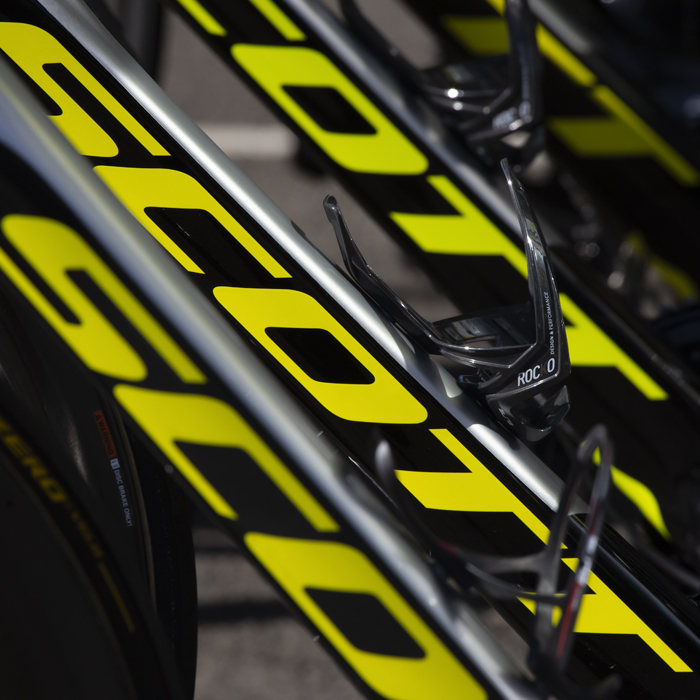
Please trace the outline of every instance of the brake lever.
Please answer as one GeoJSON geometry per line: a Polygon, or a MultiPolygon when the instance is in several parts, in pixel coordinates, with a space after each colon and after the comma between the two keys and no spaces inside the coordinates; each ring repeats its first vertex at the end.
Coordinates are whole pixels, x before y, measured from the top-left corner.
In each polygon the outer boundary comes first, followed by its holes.
{"type": "MultiPolygon", "coordinates": [[[[391,70],[396,78],[411,92],[422,95],[441,113],[446,125],[461,135],[471,146],[478,147],[488,141],[494,141],[524,128],[533,127],[541,121],[543,114],[541,91],[541,59],[537,46],[535,31],[536,23],[526,0],[507,0],[505,13],[511,50],[507,56],[507,74],[504,79],[499,70],[494,70],[495,63],[502,63],[502,57],[487,57],[422,71],[415,68],[364,16],[354,0],[340,0],[341,9],[346,20],[367,50],[391,70]]],[[[540,138],[536,143],[537,148],[526,147],[524,160],[531,158],[542,145],[540,138]]],[[[503,146],[515,159],[519,149],[503,146]]]]}
{"type": "Polygon", "coordinates": [[[570,363],[562,312],[545,241],[521,185],[504,159],[502,163],[517,213],[525,245],[530,299],[527,303],[501,308],[480,316],[466,315],[433,323],[428,321],[397,295],[368,265],[353,239],[336,199],[329,195],[324,201],[324,208],[336,235],[347,270],[359,287],[420,347],[428,353],[441,355],[469,368],[469,372],[457,378],[460,384],[479,393],[496,416],[505,421],[522,438],[533,441],[545,437],[569,410],[568,393],[563,383],[570,373],[570,363]]]}

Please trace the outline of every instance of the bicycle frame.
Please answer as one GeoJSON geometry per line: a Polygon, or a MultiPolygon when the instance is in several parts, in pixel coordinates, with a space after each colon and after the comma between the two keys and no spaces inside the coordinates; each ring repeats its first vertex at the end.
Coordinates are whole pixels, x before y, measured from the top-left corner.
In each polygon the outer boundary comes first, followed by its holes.
{"type": "MultiPolygon", "coordinates": [[[[235,6],[215,0],[185,0],[173,4],[219,55],[307,145],[380,224],[440,284],[463,312],[526,299],[525,268],[517,221],[504,197],[501,181],[494,182],[419,99],[407,93],[327,9],[314,1],[280,0],[274,3],[243,0],[235,6]]],[[[607,423],[618,437],[619,449],[615,483],[663,536],[680,538],[688,525],[678,521],[687,490],[681,484],[700,446],[696,424],[700,400],[698,377],[667,349],[605,285],[571,259],[556,232],[544,222],[557,272],[573,370],[568,384],[573,402],[568,419],[580,433],[595,420],[607,423]]]]}
{"type": "Polygon", "coordinates": [[[6,288],[17,297],[28,295],[85,365],[97,374],[164,462],[173,464],[182,472],[196,500],[254,559],[308,626],[336,649],[336,657],[368,696],[422,697],[442,677],[445,697],[535,697],[512,664],[494,645],[470,611],[437,583],[425,564],[398,534],[390,516],[342,461],[334,458],[307,421],[238,337],[225,326],[193,286],[154,241],[137,226],[55,132],[4,65],[0,67],[3,159],[12,163],[16,175],[31,182],[38,204],[31,214],[24,203],[3,211],[2,226],[5,241],[14,240],[1,256],[13,285],[6,288]],[[78,318],[79,333],[72,336],[64,319],[52,317],[43,299],[42,279],[78,318]],[[37,258],[56,254],[54,269],[83,279],[70,292],[37,258]],[[194,458],[195,445],[201,452],[225,450],[232,464],[212,456],[194,458]],[[29,268],[10,262],[19,248],[31,263],[29,268]],[[357,630],[343,614],[343,608],[363,621],[357,630]],[[378,637],[367,637],[362,630],[374,629],[378,637]],[[35,235],[43,245],[31,246],[35,235]]]}
{"type": "MultiPolygon", "coordinates": [[[[488,551],[526,551],[546,536],[545,522],[556,505],[561,484],[529,451],[493,424],[438,366],[412,347],[281,214],[173,107],[78,2],[47,4],[41,14],[17,4],[13,21],[0,24],[0,44],[7,52],[12,31],[25,32],[13,46],[25,46],[31,61],[22,67],[63,109],[54,119],[115,189],[118,170],[139,184],[139,178],[172,177],[183,183],[177,191],[142,179],[131,203],[143,223],[190,273],[190,282],[159,247],[123,215],[78,162],[48,137],[46,126],[24,114],[10,142],[41,162],[55,152],[62,157],[44,173],[89,230],[71,219],[70,241],[89,241],[90,252],[80,263],[53,261],[37,247],[17,249],[21,236],[2,241],[6,256],[37,284],[52,290],[71,310],[78,299],[102,323],[99,341],[87,324],[86,342],[70,338],[65,326],[32,291],[28,296],[85,364],[105,383],[147,441],[183,474],[200,502],[240,541],[249,527],[273,538],[311,540],[308,566],[302,572],[284,568],[273,555],[262,563],[289,599],[335,649],[338,661],[371,696],[413,697],[419,686],[390,688],[394,674],[368,668],[389,668],[397,655],[359,650],[316,603],[309,603],[303,587],[349,592],[327,568],[320,543],[337,542],[361,554],[406,604],[393,606],[365,565],[364,589],[390,609],[393,623],[413,632],[414,613],[423,621],[418,646],[436,643],[468,671],[454,671],[450,693],[470,693],[522,698],[530,693],[519,675],[470,620],[465,631],[439,603],[435,619],[419,589],[438,595],[423,564],[345,488],[346,467],[330,464],[319,445],[289,421],[294,409],[267,380],[264,367],[247,353],[251,337],[266,349],[259,354],[343,447],[371,467],[369,451],[359,443],[375,424],[397,449],[406,486],[421,501],[421,485],[452,474],[467,480],[456,512],[433,513],[432,521],[447,526],[455,522],[466,539],[478,537],[488,551]],[[346,367],[348,354],[374,378],[373,384],[330,380],[331,394],[323,394],[298,361],[272,347],[256,327],[326,330],[343,348],[336,356],[346,367]],[[238,293],[282,292],[300,308],[314,311],[296,322],[288,304],[283,320],[261,301],[254,308],[261,319],[242,317],[252,302],[228,306],[241,341],[192,287],[217,304],[238,293]],[[285,476],[255,487],[250,470],[222,469],[205,452],[215,446],[243,450],[268,475],[281,465],[300,487],[284,488],[285,476]],[[159,225],[143,213],[147,208],[207,210],[224,228],[193,227],[180,217],[181,232],[156,215],[159,225]],[[68,285],[61,263],[87,271],[100,291],[68,285]],[[119,298],[127,291],[158,324],[139,322],[119,298]],[[67,91],[41,68],[46,63],[59,63],[72,77],[67,91]],[[94,349],[108,347],[107,336],[123,355],[101,365],[94,349]],[[175,433],[175,407],[178,403],[192,411],[175,433]],[[210,433],[204,422],[208,405],[221,412],[210,433]],[[361,393],[360,401],[337,401],[333,392],[361,393]],[[146,365],[140,374],[123,359],[135,355],[146,365]],[[231,440],[229,431],[261,437],[269,452],[254,438],[231,440]],[[80,175],[77,188],[69,186],[65,173],[80,175]],[[233,273],[220,269],[217,260],[234,263],[233,273]],[[252,503],[245,511],[239,495],[244,491],[252,503]],[[22,129],[29,123],[38,130],[30,138],[22,129]],[[360,413],[342,415],[345,404],[360,413]],[[177,447],[176,440],[191,444],[188,451],[177,447]],[[120,294],[109,281],[118,276],[120,294]]],[[[645,689],[660,696],[670,688],[691,696],[696,682],[690,666],[697,654],[697,611],[612,532],[607,531],[581,614],[574,676],[606,675],[610,657],[618,664],[630,693],[645,689]]],[[[515,623],[526,627],[530,613],[520,602],[503,608],[515,623]]]]}
{"type": "MultiPolygon", "coordinates": [[[[694,233],[700,213],[698,190],[700,184],[700,143],[692,131],[681,129],[615,68],[609,40],[586,8],[575,2],[555,4],[549,0],[535,0],[530,4],[539,23],[537,34],[541,52],[545,60],[544,93],[549,147],[574,163],[575,167],[630,227],[641,231],[655,251],[683,269],[693,272],[699,254],[694,233]]],[[[501,16],[504,5],[500,0],[481,0],[424,2],[420,0],[408,0],[407,4],[433,30],[455,59],[507,51],[505,23],[501,16]]]]}

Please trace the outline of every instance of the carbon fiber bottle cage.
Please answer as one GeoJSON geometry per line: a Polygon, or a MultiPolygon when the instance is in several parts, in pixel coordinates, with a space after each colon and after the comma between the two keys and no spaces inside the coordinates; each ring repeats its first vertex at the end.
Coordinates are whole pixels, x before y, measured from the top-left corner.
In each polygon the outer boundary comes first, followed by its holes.
{"type": "MultiPolygon", "coordinates": [[[[353,0],[341,0],[342,12],[356,35],[377,58],[389,66],[398,78],[409,88],[425,97],[441,114],[446,126],[455,131],[486,160],[493,161],[486,146],[512,133],[538,124],[543,114],[541,94],[541,61],[535,37],[535,23],[526,0],[506,0],[506,14],[510,49],[510,53],[441,66],[423,71],[417,70],[366,20],[353,0]]],[[[523,148],[513,148],[499,142],[499,153],[507,152],[512,160],[527,161],[543,147],[543,132],[538,131],[536,136],[529,139],[523,148]]]]}
{"type": "Polygon", "coordinates": [[[615,694],[621,687],[619,676],[610,675],[592,688],[584,688],[571,682],[564,675],[571,652],[573,633],[581,602],[594,561],[604,521],[611,481],[611,467],[613,460],[613,445],[605,425],[596,425],[588,432],[574,456],[558,508],[552,521],[549,538],[545,547],[537,553],[519,557],[499,557],[477,553],[444,541],[433,534],[415,512],[413,506],[397,478],[392,450],[385,440],[379,442],[375,451],[375,468],[384,487],[398,507],[404,523],[412,534],[456,582],[465,589],[473,586],[489,598],[530,600],[536,604],[528,664],[548,693],[562,700],[602,700],[615,694]],[[587,470],[595,460],[597,465],[586,522],[579,537],[574,569],[570,572],[565,586],[559,590],[561,555],[571,511],[587,470]],[[499,574],[535,574],[538,578],[536,591],[532,592],[499,578],[499,574]]]}
{"type": "Polygon", "coordinates": [[[500,308],[479,316],[465,315],[432,323],[426,320],[398,296],[368,265],[354,241],[335,198],[329,195],[324,202],[326,213],[335,231],[347,269],[352,277],[367,295],[373,299],[412,340],[429,353],[442,356],[469,368],[469,373],[458,376],[461,386],[479,391],[495,415],[502,419],[520,436],[528,440],[537,440],[547,435],[561,420],[569,409],[568,391],[562,384],[570,374],[570,363],[564,323],[555,282],[545,242],[521,184],[513,174],[505,158],[501,164],[506,176],[525,244],[530,299],[527,303],[500,308]]]}

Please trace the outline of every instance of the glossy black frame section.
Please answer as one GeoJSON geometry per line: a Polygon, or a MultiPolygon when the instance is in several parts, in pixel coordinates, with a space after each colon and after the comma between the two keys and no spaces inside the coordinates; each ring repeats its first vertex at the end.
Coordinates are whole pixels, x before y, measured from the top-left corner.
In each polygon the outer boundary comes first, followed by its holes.
{"type": "MultiPolygon", "coordinates": [[[[562,483],[520,443],[487,419],[481,409],[459,391],[454,380],[404,339],[325,257],[306,241],[285,217],[165,98],[76,0],[59,4],[45,3],[52,16],[37,14],[31,19],[52,31],[164,145],[170,150],[169,160],[144,159],[142,153],[133,174],[146,163],[145,171],[152,174],[155,163],[197,174],[198,180],[231,210],[252,236],[282,261],[290,276],[276,281],[267,276],[250,278],[259,265],[221,245],[208,255],[204,247],[222,239],[222,233],[210,234],[200,227],[197,234],[199,248],[186,248],[207,270],[191,276],[210,299],[213,285],[239,287],[241,274],[253,290],[276,286],[314,298],[339,325],[350,331],[372,358],[372,372],[393,378],[407,393],[387,404],[400,411],[417,401],[424,411],[402,424],[379,417],[348,418],[331,414],[281,362],[272,345],[258,350],[261,356],[346,451],[367,467],[371,462],[360,457],[368,451],[362,440],[375,425],[397,450],[404,476],[438,473],[461,477],[480,474],[481,489],[474,491],[477,505],[441,512],[418,505],[429,520],[461,537],[479,542],[487,553],[527,552],[533,544],[533,532],[546,539],[544,526],[558,502],[562,483]],[[235,266],[227,280],[211,262],[223,254],[235,266]],[[493,496],[485,512],[482,496],[487,493],[493,496]]],[[[645,560],[611,531],[604,533],[590,601],[605,599],[638,627],[620,624],[607,633],[583,632],[574,648],[573,675],[583,680],[606,675],[613,658],[632,694],[644,687],[661,696],[660,684],[678,686],[681,674],[692,689],[696,681],[693,673],[676,674],[656,649],[667,650],[684,666],[697,656],[697,610],[666,581],[651,571],[645,560]],[[653,648],[636,630],[655,642],[653,648]]],[[[208,337],[196,333],[201,325],[188,328],[196,337],[187,336],[197,351],[230,378],[231,370],[219,362],[208,337]]],[[[100,119],[109,133],[120,140],[120,158],[133,159],[139,150],[129,149],[122,133],[97,110],[90,108],[90,117],[100,119]]],[[[531,620],[531,614],[519,603],[503,611],[524,631],[531,620]]],[[[233,328],[250,340],[253,335],[238,318],[233,328]]],[[[184,247],[187,237],[170,229],[166,235],[184,247]]],[[[153,277],[141,280],[160,299],[153,277]]],[[[365,412],[376,408],[372,400],[360,405],[365,412]]],[[[178,303],[189,309],[190,303],[177,294],[178,303]]],[[[221,319],[208,309],[206,319],[221,319]]],[[[580,502],[574,510],[579,513],[586,509],[580,502]]],[[[186,332],[174,317],[175,328],[186,332]]],[[[581,532],[578,519],[571,524],[581,532]]]]}

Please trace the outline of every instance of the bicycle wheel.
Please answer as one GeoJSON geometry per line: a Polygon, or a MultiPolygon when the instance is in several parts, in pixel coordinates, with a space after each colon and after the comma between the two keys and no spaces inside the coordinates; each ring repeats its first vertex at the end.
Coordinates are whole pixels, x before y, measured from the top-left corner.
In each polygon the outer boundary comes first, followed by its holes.
{"type": "Polygon", "coordinates": [[[0,538],[0,555],[4,570],[12,574],[0,577],[0,599],[5,602],[0,619],[0,686],[5,697],[22,700],[68,697],[78,700],[100,698],[106,700],[183,699],[171,656],[139,591],[121,569],[93,514],[88,492],[65,475],[66,465],[57,466],[35,451],[31,440],[0,414],[0,527],[7,536],[0,538]]]}
{"type": "Polygon", "coordinates": [[[6,300],[0,299],[3,312],[0,324],[3,340],[0,346],[0,382],[16,402],[21,402],[33,421],[43,425],[43,444],[52,444],[52,450],[66,455],[66,464],[87,486],[90,497],[105,515],[103,527],[119,550],[123,565],[131,571],[147,597],[154,601],[158,616],[169,640],[187,697],[193,696],[196,665],[197,617],[196,580],[190,522],[191,505],[147,451],[132,443],[109,397],[95,388],[65,357],[42,357],[35,349],[42,346],[42,332],[29,326],[13,313],[6,300]]]}

